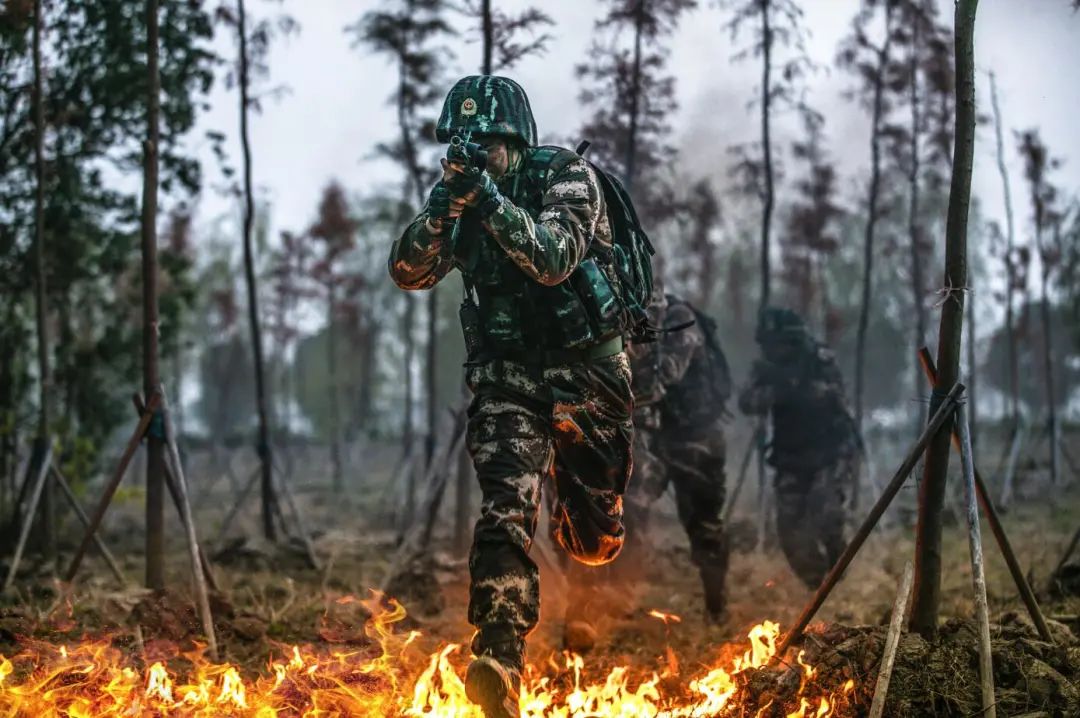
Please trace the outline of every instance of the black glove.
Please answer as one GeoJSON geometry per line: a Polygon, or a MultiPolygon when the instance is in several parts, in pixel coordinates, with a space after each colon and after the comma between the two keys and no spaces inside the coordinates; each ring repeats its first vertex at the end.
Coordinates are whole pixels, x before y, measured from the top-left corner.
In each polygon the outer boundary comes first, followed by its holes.
{"type": "Polygon", "coordinates": [[[475,207],[479,210],[481,217],[485,218],[495,211],[502,202],[503,198],[495,183],[487,173],[470,174],[454,171],[443,181],[453,199],[462,203],[466,206],[475,207]]]}
{"type": "Polygon", "coordinates": [[[443,182],[438,182],[432,189],[427,202],[427,217],[432,226],[436,228],[441,229],[444,224],[451,222],[450,209],[451,194],[450,191],[443,182]]]}

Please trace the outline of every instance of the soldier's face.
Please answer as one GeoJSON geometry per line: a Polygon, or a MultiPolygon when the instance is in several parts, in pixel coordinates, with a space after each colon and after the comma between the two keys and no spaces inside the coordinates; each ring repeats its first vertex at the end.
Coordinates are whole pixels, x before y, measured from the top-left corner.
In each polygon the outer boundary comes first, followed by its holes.
{"type": "Polygon", "coordinates": [[[487,172],[493,179],[497,179],[506,173],[510,165],[510,150],[506,142],[503,138],[496,136],[478,135],[473,140],[485,147],[488,153],[487,164],[487,172]]]}
{"type": "Polygon", "coordinates": [[[793,359],[796,353],[796,346],[790,342],[784,341],[767,341],[762,344],[762,350],[766,359],[771,362],[781,364],[785,363],[793,359]]]}

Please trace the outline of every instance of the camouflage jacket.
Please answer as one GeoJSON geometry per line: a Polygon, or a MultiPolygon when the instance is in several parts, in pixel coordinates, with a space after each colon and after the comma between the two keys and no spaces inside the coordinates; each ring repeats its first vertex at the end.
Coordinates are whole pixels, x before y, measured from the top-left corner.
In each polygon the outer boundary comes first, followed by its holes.
{"type": "Polygon", "coordinates": [[[813,470],[856,452],[858,440],[851,412],[848,407],[841,374],[832,351],[816,343],[791,362],[781,365],[759,359],[753,366],[750,384],[740,393],[739,406],[744,413],[754,415],[772,414],[773,434],[769,462],[779,469],[813,470]]]}
{"type": "Polygon", "coordinates": [[[457,267],[462,273],[468,287],[475,288],[479,307],[479,332],[485,353],[513,358],[522,351],[577,349],[595,345],[621,333],[622,308],[616,297],[618,281],[611,265],[596,259],[613,245],[602,189],[592,167],[574,152],[557,147],[529,147],[518,166],[496,181],[504,201],[484,223],[475,211],[467,208],[455,243],[449,230],[433,236],[426,228],[426,207],[393,245],[388,263],[392,279],[403,289],[428,289],[457,267]]]}
{"type": "Polygon", "coordinates": [[[698,324],[693,307],[685,300],[669,294],[662,308],[653,305],[649,310],[651,324],[667,331],[661,333],[655,342],[633,345],[631,352],[635,404],[643,409],[638,415],[646,429],[658,429],[692,433],[696,430],[711,430],[715,421],[724,413],[723,403],[718,403],[710,385],[716,377],[709,365],[704,329],[698,324]]]}

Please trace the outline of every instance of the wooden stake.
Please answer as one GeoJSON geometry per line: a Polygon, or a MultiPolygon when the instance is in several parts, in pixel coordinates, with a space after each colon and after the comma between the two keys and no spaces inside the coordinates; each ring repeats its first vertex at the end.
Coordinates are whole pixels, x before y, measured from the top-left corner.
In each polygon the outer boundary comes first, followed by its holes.
{"type": "MultiPolygon", "coordinates": [[[[72,509],[85,528],[89,527],[90,521],[78,501],[68,482],[55,465],[51,467],[52,475],[72,509]]],[[[93,535],[94,544],[116,578],[123,585],[127,585],[127,580],[117,564],[113,556],[96,531],[93,535]]]]}
{"type": "Polygon", "coordinates": [[[1014,478],[1027,426],[1021,419],[1015,430],[1009,451],[1004,474],[1000,504],[1003,509],[1007,507],[1012,500],[1014,492],[1014,478]]]}
{"type": "Polygon", "coordinates": [[[994,691],[992,655],[981,536],[975,481],[974,462],[965,407],[960,403],[955,424],[960,434],[961,460],[964,478],[969,544],[971,556],[977,620],[979,633],[980,674],[982,693],[982,715],[986,718],[996,718],[996,702],[994,691]]]}
{"type": "MultiPolygon", "coordinates": [[[[166,464],[165,477],[166,486],[174,503],[183,529],[187,530],[184,514],[181,508],[182,497],[179,491],[175,474],[172,468],[171,458],[166,464]]],[[[199,561],[206,581],[210,589],[216,592],[220,590],[210,563],[200,543],[198,549],[199,561]]]]}
{"type": "Polygon", "coordinates": [[[232,523],[246,499],[261,476],[261,465],[257,465],[253,470],[248,480],[237,498],[227,514],[220,529],[217,543],[219,550],[223,548],[225,539],[232,523]]]}
{"type": "MultiPolygon", "coordinates": [[[[218,656],[216,638],[204,574],[204,568],[189,502],[186,482],[175,437],[175,431],[168,409],[164,386],[159,384],[156,392],[160,397],[164,425],[167,454],[171,460],[174,477],[175,488],[179,495],[179,508],[186,533],[196,598],[197,606],[206,636],[211,657],[216,660],[218,656]]],[[[169,467],[166,461],[166,474],[169,467]]]]}
{"type": "Polygon", "coordinates": [[[869,718],[882,718],[896,654],[903,631],[903,626],[911,591],[914,571],[913,563],[909,561],[905,567],[894,604],[892,616],[882,659],[880,666],[869,718]]]}
{"type": "Polygon", "coordinates": [[[893,499],[903,486],[912,470],[920,459],[927,445],[938,430],[954,413],[964,386],[958,382],[943,400],[917,441],[909,450],[900,467],[840,557],[825,578],[812,599],[803,610],[795,625],[783,638],[773,658],[772,663],[780,661],[788,649],[802,634],[835,586],[893,499]]]}
{"type": "MultiPolygon", "coordinates": [[[[1015,584],[1034,624],[1041,638],[1050,643],[1056,643],[1047,625],[1035,596],[1022,570],[995,508],[987,488],[977,468],[973,466],[974,481],[979,501],[1015,584]]],[[[924,346],[919,353],[919,358],[929,381],[932,386],[936,386],[937,380],[936,366],[928,350],[924,346]]],[[[962,440],[958,429],[954,426],[952,440],[957,450],[962,452],[962,440]]]]}
{"type": "Polygon", "coordinates": [[[37,508],[43,492],[52,458],[52,441],[47,441],[46,448],[31,488],[29,504],[24,516],[19,538],[9,570],[3,586],[3,592],[7,592],[11,587],[37,512],[37,508]]]}
{"type": "Polygon", "coordinates": [[[277,489],[274,494],[280,493],[284,494],[286,502],[292,514],[304,546],[308,561],[311,567],[316,570],[320,570],[321,566],[316,553],[304,520],[292,491],[288,484],[278,470],[277,475],[277,489]]]}

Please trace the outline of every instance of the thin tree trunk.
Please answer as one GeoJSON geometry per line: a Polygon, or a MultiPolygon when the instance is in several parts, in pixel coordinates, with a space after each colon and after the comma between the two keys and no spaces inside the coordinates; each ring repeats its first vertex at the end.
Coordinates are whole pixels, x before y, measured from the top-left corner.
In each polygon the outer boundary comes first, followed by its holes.
{"type": "Polygon", "coordinates": [[[341,425],[339,401],[339,387],[337,367],[337,348],[335,320],[335,301],[334,290],[332,286],[328,288],[327,307],[327,344],[328,378],[330,413],[332,486],[335,493],[339,495],[344,491],[342,468],[341,445],[341,425]]]}
{"type": "Polygon", "coordinates": [[[966,341],[968,374],[966,383],[968,399],[967,404],[967,414],[969,421],[969,432],[973,450],[977,443],[977,426],[978,410],[977,377],[978,371],[976,351],[976,333],[975,292],[973,288],[968,294],[966,299],[967,307],[967,322],[966,341]]]}
{"type": "Polygon", "coordinates": [[[1019,370],[1015,320],[1015,291],[1016,271],[1013,254],[1015,245],[1014,222],[1009,177],[1004,157],[1003,124],[997,93],[995,73],[991,72],[990,76],[992,105],[995,122],[997,163],[1002,182],[1006,217],[1006,277],[1007,281],[1006,296],[1006,331],[1010,396],[1011,403],[1010,412],[1014,432],[1018,430],[1020,418],[1019,399],[1019,370]]]}
{"type": "Polygon", "coordinates": [[[880,159],[880,133],[883,110],[884,72],[888,62],[891,40],[892,3],[885,3],[885,39],[878,53],[878,64],[875,82],[871,136],[871,177],[868,199],[868,214],[864,240],[864,271],[861,302],[856,341],[855,374],[855,418],[857,431],[862,431],[864,395],[866,338],[871,306],[874,238],[878,214],[879,189],[881,176],[880,159]]]}
{"type": "MultiPolygon", "coordinates": [[[[160,79],[158,64],[158,0],[147,0],[146,7],[148,92],[147,97],[147,137],[144,144],[144,175],[141,227],[143,289],[143,375],[144,393],[147,399],[158,390],[160,383],[158,356],[157,238],[156,231],[158,178],[159,112],[160,79]]],[[[160,430],[147,433],[146,496],[146,536],[145,540],[146,582],[147,588],[164,589],[164,438],[160,430]]]]}
{"type": "MultiPolygon", "coordinates": [[[[43,152],[44,140],[43,77],[41,53],[41,37],[43,26],[42,0],[34,0],[33,52],[34,82],[33,108],[34,118],[34,157],[35,191],[34,225],[35,297],[39,383],[39,403],[38,422],[33,454],[36,462],[42,460],[49,440],[51,379],[49,356],[50,348],[47,320],[46,277],[44,253],[44,185],[45,181],[43,152]]],[[[50,559],[55,559],[55,533],[52,482],[46,482],[41,499],[41,514],[44,518],[43,524],[46,553],[50,559]]]]}
{"type": "Polygon", "coordinates": [[[644,18],[644,0],[638,0],[635,8],[634,45],[633,66],[631,80],[629,122],[625,160],[624,164],[626,172],[625,179],[625,186],[628,192],[632,192],[636,170],[637,138],[639,122],[641,81],[642,38],[644,18]]]}
{"type": "Polygon", "coordinates": [[[1048,439],[1050,452],[1050,464],[1051,484],[1057,486],[1059,479],[1056,406],[1057,398],[1055,391],[1051,314],[1048,294],[1049,272],[1046,262],[1046,254],[1043,253],[1043,266],[1041,274],[1041,291],[1040,312],[1043,329],[1043,346],[1046,398],[1048,439]]]}
{"type": "Polygon", "coordinates": [[[437,347],[438,333],[437,329],[438,311],[438,291],[434,287],[429,290],[427,311],[428,315],[428,324],[427,331],[428,335],[426,365],[428,395],[427,400],[427,422],[425,451],[426,465],[430,465],[434,455],[437,420],[437,347]]]}
{"type": "MultiPolygon", "coordinates": [[[[931,403],[932,415],[944,396],[958,382],[967,274],[967,229],[974,151],[975,121],[974,62],[974,28],[978,0],[958,0],[955,12],[956,119],[953,169],[947,218],[944,284],[948,291],[943,304],[939,330],[937,365],[940,372],[931,403]]],[[[916,543],[916,579],[910,623],[912,629],[929,639],[936,635],[941,591],[941,536],[952,422],[938,430],[927,449],[923,479],[919,486],[919,509],[916,543]]]]}
{"type": "Polygon", "coordinates": [[[491,5],[491,0],[482,0],[481,8],[482,10],[482,20],[483,52],[481,72],[485,75],[489,75],[493,74],[493,52],[494,34],[493,19],[491,5]]]}
{"type": "Polygon", "coordinates": [[[770,118],[771,100],[771,54],[773,38],[769,14],[770,0],[759,0],[762,19],[762,38],[763,55],[762,78],[762,103],[761,122],[765,185],[763,200],[761,236],[761,296],[760,307],[762,311],[769,305],[771,292],[770,236],[772,215],[774,206],[774,180],[772,159],[770,118]]]}
{"type": "MultiPolygon", "coordinates": [[[[919,226],[920,196],[919,176],[921,167],[920,146],[921,119],[919,93],[919,63],[920,23],[916,20],[913,29],[910,65],[910,104],[911,108],[909,186],[909,210],[908,225],[911,265],[912,296],[916,322],[914,347],[916,351],[925,345],[927,319],[924,298],[924,285],[919,226]]],[[[925,379],[918,361],[913,361],[915,394],[920,396],[924,395],[925,379]]],[[[921,402],[916,401],[912,404],[915,408],[916,435],[926,421],[921,402]]]]}
{"type": "Polygon", "coordinates": [[[261,509],[264,536],[272,542],[276,539],[273,510],[275,500],[272,473],[272,458],[268,423],[264,363],[252,242],[254,215],[254,203],[252,183],[252,155],[250,143],[248,120],[249,104],[249,67],[247,47],[245,5],[243,0],[237,0],[238,18],[239,50],[240,128],[243,153],[244,177],[243,248],[249,319],[252,338],[257,410],[258,418],[257,453],[260,459],[261,477],[261,509]]]}

